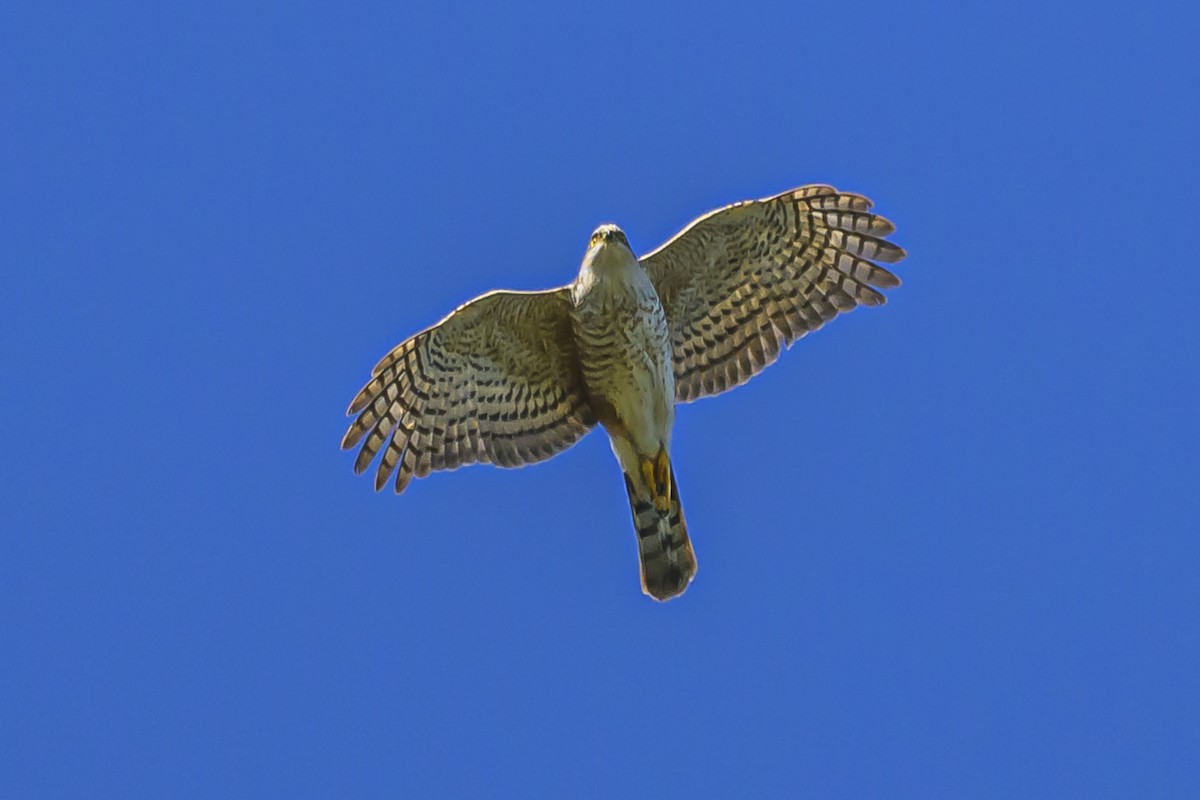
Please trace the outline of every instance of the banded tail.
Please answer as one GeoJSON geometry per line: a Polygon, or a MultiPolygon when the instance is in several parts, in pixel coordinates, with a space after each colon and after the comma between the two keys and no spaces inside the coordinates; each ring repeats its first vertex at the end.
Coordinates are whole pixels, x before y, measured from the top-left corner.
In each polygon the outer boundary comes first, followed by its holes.
{"type": "Polygon", "coordinates": [[[674,474],[672,469],[670,475],[670,494],[667,513],[659,512],[649,491],[641,487],[637,478],[626,473],[625,480],[638,540],[642,588],[645,593],[660,601],[668,600],[683,593],[696,573],[697,565],[683,516],[674,474]]]}

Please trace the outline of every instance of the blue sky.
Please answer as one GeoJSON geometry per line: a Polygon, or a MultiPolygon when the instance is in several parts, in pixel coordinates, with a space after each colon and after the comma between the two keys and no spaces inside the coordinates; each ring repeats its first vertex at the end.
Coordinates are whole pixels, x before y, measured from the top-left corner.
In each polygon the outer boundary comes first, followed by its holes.
{"type": "Polygon", "coordinates": [[[693,5],[687,13],[635,3],[592,7],[368,4],[14,4],[0,9],[0,453],[0,780],[8,797],[734,797],[1193,797],[1200,793],[1200,426],[1194,313],[1197,105],[1194,9],[1058,3],[693,5]],[[546,464],[515,471],[476,467],[415,482],[403,497],[375,493],[338,448],[346,405],[387,348],[490,287],[543,288],[570,280],[596,223],[615,220],[643,252],[710,207],[818,181],[871,195],[910,254],[886,308],[859,310],[804,340],[746,388],[679,409],[674,461],[701,569],[683,599],[659,606],[639,593],[634,538],[620,474],[600,433],[546,464]]]}

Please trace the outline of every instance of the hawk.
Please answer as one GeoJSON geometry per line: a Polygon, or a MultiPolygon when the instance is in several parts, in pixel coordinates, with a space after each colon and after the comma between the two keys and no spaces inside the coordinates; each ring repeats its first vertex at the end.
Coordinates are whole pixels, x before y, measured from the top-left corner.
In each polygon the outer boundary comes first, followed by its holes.
{"type": "Polygon", "coordinates": [[[531,292],[495,290],[467,302],[437,324],[399,344],[379,361],[346,412],[355,418],[340,444],[346,450],[362,442],[354,467],[360,474],[379,456],[374,488],[380,490],[394,473],[395,492],[402,492],[413,478],[478,462],[513,467],[545,460],[566,449],[599,424],[605,428],[624,477],[638,542],[643,592],[661,601],[682,594],[697,571],[670,454],[675,404],[726,391],[741,384],[775,361],[782,349],[855,306],[884,304],[882,290],[899,286],[899,278],[879,264],[899,262],[906,251],[883,238],[895,231],[891,222],[871,212],[869,199],[824,185],[809,185],[765,199],[735,203],[697,218],[660,247],[638,259],[621,229],[609,223],[595,229],[574,282],[560,288],[531,292]]]}

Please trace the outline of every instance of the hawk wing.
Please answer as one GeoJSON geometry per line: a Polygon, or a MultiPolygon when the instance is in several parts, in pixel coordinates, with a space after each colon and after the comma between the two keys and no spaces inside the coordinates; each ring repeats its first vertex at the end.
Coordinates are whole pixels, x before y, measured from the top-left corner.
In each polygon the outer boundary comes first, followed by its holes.
{"type": "Polygon", "coordinates": [[[859,304],[878,305],[886,301],[878,290],[899,286],[900,279],[874,262],[897,262],[906,255],[902,248],[881,238],[893,232],[895,226],[883,217],[869,213],[872,204],[867,198],[821,185],[810,185],[760,200],[737,203],[701,216],[641,261],[658,292],[670,327],[674,358],[677,401],[684,402],[725,391],[743,383],[776,360],[782,348],[859,304]]]}
{"type": "Polygon", "coordinates": [[[373,377],[352,401],[347,414],[358,415],[343,438],[342,448],[347,450],[366,437],[355,463],[356,474],[364,471],[382,448],[374,486],[380,490],[396,467],[395,491],[400,494],[414,475],[422,478],[434,470],[450,470],[476,461],[512,467],[544,460],[572,445],[596,424],[584,392],[569,318],[570,298],[567,288],[538,292],[494,291],[473,299],[430,328],[399,344],[373,368],[373,377]]]}

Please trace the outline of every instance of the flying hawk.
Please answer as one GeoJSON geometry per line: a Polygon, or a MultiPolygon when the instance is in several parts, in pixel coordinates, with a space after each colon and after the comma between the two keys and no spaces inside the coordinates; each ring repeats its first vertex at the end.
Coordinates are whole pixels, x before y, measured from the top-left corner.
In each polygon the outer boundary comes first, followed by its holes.
{"type": "Polygon", "coordinates": [[[638,259],[621,229],[608,223],[594,230],[577,277],[567,286],[538,292],[492,291],[466,303],[437,324],[399,344],[374,367],[371,378],[350,404],[348,414],[356,417],[342,440],[344,450],[363,442],[354,467],[361,474],[382,451],[375,473],[377,491],[393,476],[397,494],[414,478],[478,462],[514,467],[545,460],[572,445],[599,423],[604,426],[624,476],[638,540],[643,591],[663,601],[683,593],[697,570],[670,456],[675,404],[717,394],[744,383],[778,358],[781,349],[855,306],[884,304],[880,290],[899,286],[899,278],[878,264],[899,262],[906,251],[883,238],[895,230],[889,220],[871,213],[869,199],[822,185],[809,185],[761,200],[734,203],[696,219],[659,248],[638,259]]]}

